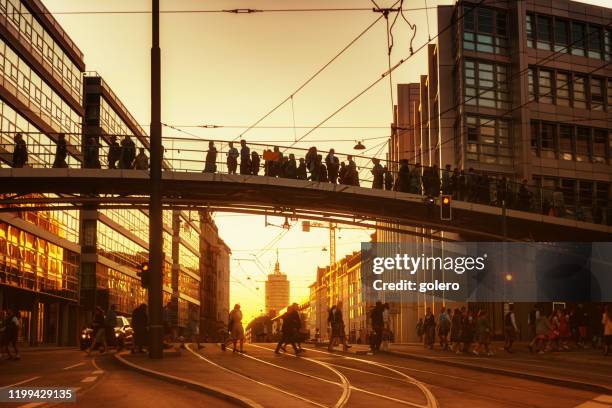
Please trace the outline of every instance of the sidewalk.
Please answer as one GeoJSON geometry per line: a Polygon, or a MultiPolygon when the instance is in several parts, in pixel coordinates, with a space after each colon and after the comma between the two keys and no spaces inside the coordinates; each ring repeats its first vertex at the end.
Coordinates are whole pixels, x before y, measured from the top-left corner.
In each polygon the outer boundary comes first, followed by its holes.
{"type": "MultiPolygon", "coordinates": [[[[119,363],[146,375],[185,386],[226,400],[240,406],[254,408],[259,408],[266,406],[308,407],[306,403],[302,404],[289,396],[263,385],[258,379],[236,374],[232,371],[223,368],[213,362],[212,363],[198,357],[187,350],[181,350],[180,353],[174,353],[175,358],[165,358],[158,360],[152,360],[145,354],[132,354],[124,352],[116,356],[119,363]]],[[[203,350],[205,357],[214,360],[220,358],[240,358],[229,353],[223,353],[216,344],[207,344],[203,350]]],[[[259,370],[276,370],[262,365],[259,370]]]]}
{"type": "MultiPolygon", "coordinates": [[[[541,382],[604,393],[612,394],[612,356],[603,356],[602,350],[580,350],[564,352],[551,352],[543,354],[530,353],[526,343],[519,343],[514,346],[515,353],[507,353],[503,348],[503,343],[494,342],[491,347],[495,354],[491,357],[457,354],[447,351],[442,351],[437,343],[432,351],[417,343],[399,344],[391,344],[387,353],[391,355],[428,362],[453,366],[504,375],[516,376],[541,382]]],[[[369,347],[365,345],[354,345],[349,351],[356,354],[365,354],[369,352],[369,347]]]]}

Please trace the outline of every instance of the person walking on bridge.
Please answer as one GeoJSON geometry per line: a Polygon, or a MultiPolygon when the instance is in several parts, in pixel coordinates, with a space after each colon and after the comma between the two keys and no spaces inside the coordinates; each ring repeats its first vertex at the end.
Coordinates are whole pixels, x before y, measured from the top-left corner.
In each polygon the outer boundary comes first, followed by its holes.
{"type": "Polygon", "coordinates": [[[121,169],[132,169],[134,160],[136,155],[136,148],[135,144],[129,135],[125,135],[124,139],[122,140],[121,145],[120,165],[121,169]]]}
{"type": "Polygon", "coordinates": [[[215,173],[217,168],[216,164],[217,156],[217,150],[214,144],[214,141],[209,141],[209,144],[207,153],[205,159],[205,163],[204,172],[207,173],[215,173]]]}
{"type": "Polygon", "coordinates": [[[394,190],[401,192],[410,192],[410,172],[408,164],[408,160],[402,159],[400,162],[400,167],[398,173],[397,179],[395,181],[395,186],[394,190]]]}
{"type": "Polygon", "coordinates": [[[394,179],[393,175],[386,165],[383,168],[384,176],[384,180],[385,190],[390,191],[393,189],[394,179]]]}
{"type": "Polygon", "coordinates": [[[109,140],[109,148],[107,156],[108,169],[117,169],[117,163],[120,159],[121,155],[121,147],[117,141],[117,137],[113,135],[109,140]]]}
{"type": "Polygon", "coordinates": [[[304,157],[299,159],[299,164],[296,171],[297,179],[302,180],[306,180],[307,178],[307,170],[305,161],[304,157]]]}
{"type": "Polygon", "coordinates": [[[12,160],[12,164],[14,168],[22,168],[27,164],[28,160],[28,155],[27,146],[25,141],[21,133],[17,133],[14,138],[14,147],[12,160]]]}
{"type": "Polygon", "coordinates": [[[52,167],[55,168],[67,168],[68,164],[66,163],[67,153],[67,144],[65,138],[65,134],[60,133],[56,142],[56,149],[54,161],[52,167]]]}
{"type": "Polygon", "coordinates": [[[325,162],[327,167],[329,181],[333,184],[337,184],[338,180],[339,164],[339,159],[335,155],[335,150],[330,148],[329,152],[325,158],[325,162]]]}
{"type": "Polygon", "coordinates": [[[97,139],[94,137],[89,137],[83,153],[84,156],[83,159],[84,168],[100,169],[101,166],[98,155],[99,153],[99,145],[97,139]]]}
{"type": "Polygon", "coordinates": [[[241,147],[240,152],[240,175],[251,175],[251,160],[250,149],[247,145],[245,140],[243,138],[240,142],[241,147]]]}
{"type": "Polygon", "coordinates": [[[229,142],[229,149],[227,153],[227,162],[228,174],[236,174],[237,166],[237,160],[239,156],[239,154],[238,150],[234,147],[233,142],[229,142]]]}
{"type": "Polygon", "coordinates": [[[251,169],[250,174],[255,175],[257,176],[260,170],[260,158],[259,154],[255,151],[251,151],[251,169]]]}
{"type": "Polygon", "coordinates": [[[136,157],[134,162],[135,168],[135,169],[140,170],[148,170],[149,168],[149,160],[145,153],[145,149],[142,147],[139,148],[139,153],[136,157]]]}
{"type": "Polygon", "coordinates": [[[380,163],[380,159],[376,158],[371,158],[374,165],[371,171],[373,176],[372,189],[383,189],[384,179],[384,169],[380,163]]]}

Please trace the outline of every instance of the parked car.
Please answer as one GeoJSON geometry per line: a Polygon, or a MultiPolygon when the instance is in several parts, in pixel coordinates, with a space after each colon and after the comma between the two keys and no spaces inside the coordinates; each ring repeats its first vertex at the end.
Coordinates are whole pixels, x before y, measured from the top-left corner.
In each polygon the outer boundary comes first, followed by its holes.
{"type": "MultiPolygon", "coordinates": [[[[114,330],[114,337],[111,339],[107,339],[108,346],[114,346],[118,349],[131,347],[133,339],[133,330],[129,318],[124,316],[117,316],[116,323],[114,330]]],[[[90,347],[93,337],[93,330],[90,326],[82,330],[80,341],[80,347],[82,351],[90,347]]]]}

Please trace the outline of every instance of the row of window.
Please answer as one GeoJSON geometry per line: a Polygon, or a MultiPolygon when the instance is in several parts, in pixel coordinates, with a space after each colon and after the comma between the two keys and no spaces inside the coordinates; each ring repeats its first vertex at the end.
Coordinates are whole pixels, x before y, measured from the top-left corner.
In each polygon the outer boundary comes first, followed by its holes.
{"type": "Polygon", "coordinates": [[[139,210],[115,209],[104,209],[100,212],[112,220],[139,237],[148,234],[149,228],[149,219],[146,214],[139,210]]]}
{"type": "MultiPolygon", "coordinates": [[[[53,163],[55,152],[52,140],[47,135],[40,133],[38,129],[11,107],[0,99],[0,142],[3,148],[12,153],[14,144],[13,140],[17,132],[23,132],[22,135],[28,147],[29,154],[29,164],[35,167],[48,167],[53,163]]],[[[68,156],[67,161],[69,165],[76,165],[77,161],[72,157],[68,156]]],[[[9,161],[8,165],[12,164],[9,161]]]]}
{"type": "Polygon", "coordinates": [[[528,89],[530,100],[538,102],[598,111],[612,111],[612,78],[599,77],[536,67],[529,67],[528,74],[528,89]]]}
{"type": "Polygon", "coordinates": [[[81,101],[82,89],[82,78],[81,71],[70,59],[37,20],[32,15],[26,6],[22,4],[20,0],[0,0],[0,14],[4,16],[7,20],[33,48],[44,58],[63,79],[64,86],[77,100],[81,101]]]}
{"type": "Polygon", "coordinates": [[[508,109],[510,105],[510,100],[507,83],[508,81],[508,74],[506,65],[478,61],[466,60],[464,72],[465,78],[465,90],[464,101],[466,105],[504,109],[508,109]]]}
{"type": "Polygon", "coordinates": [[[0,282],[5,284],[18,286],[24,288],[74,299],[78,298],[78,271],[79,261],[78,254],[65,249],[25,231],[5,223],[0,223],[0,282]]]}
{"type": "Polygon", "coordinates": [[[144,248],[128,238],[101,222],[97,222],[97,246],[100,254],[120,264],[130,267],[134,267],[148,260],[148,251],[144,248]]]}
{"type": "Polygon", "coordinates": [[[481,7],[475,8],[472,6],[467,5],[463,7],[463,47],[467,50],[483,52],[506,55],[508,54],[508,40],[507,36],[508,18],[506,12],[499,10],[495,10],[481,7]]]}
{"type": "Polygon", "coordinates": [[[531,151],[534,156],[545,158],[549,158],[572,161],[602,163],[610,162],[610,158],[612,147],[612,138],[609,130],[549,122],[537,121],[531,121],[531,151]]]}
{"type": "Polygon", "coordinates": [[[491,164],[512,165],[512,152],[509,126],[509,122],[504,119],[472,116],[468,115],[466,118],[466,159],[468,160],[491,164]]]}
{"type": "Polygon", "coordinates": [[[567,53],[574,55],[611,61],[612,31],[602,26],[545,15],[528,13],[526,17],[528,47],[567,53]]]}
{"type": "MultiPolygon", "coordinates": [[[[82,125],[81,116],[70,107],[59,94],[54,91],[41,77],[2,40],[0,38],[0,72],[6,81],[14,87],[13,93],[19,98],[18,92],[22,94],[27,98],[30,109],[37,113],[48,125],[57,131],[66,133],[69,143],[79,145],[82,125]]],[[[5,82],[5,87],[9,88],[5,82]]]]}

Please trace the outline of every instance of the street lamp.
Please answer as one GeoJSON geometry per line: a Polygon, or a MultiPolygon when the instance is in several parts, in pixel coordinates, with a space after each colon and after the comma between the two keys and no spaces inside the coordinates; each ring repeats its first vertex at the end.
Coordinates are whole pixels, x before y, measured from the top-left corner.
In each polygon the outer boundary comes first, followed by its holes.
{"type": "Polygon", "coordinates": [[[367,148],[362,144],[362,142],[361,141],[357,141],[356,145],[354,147],[355,150],[363,150],[367,148]]]}

